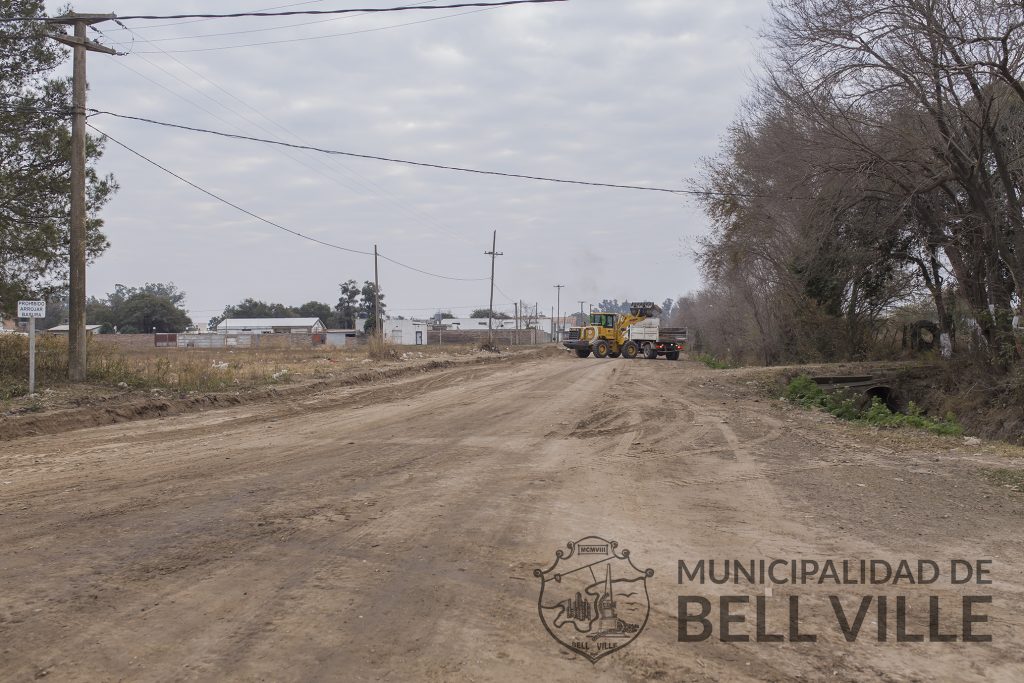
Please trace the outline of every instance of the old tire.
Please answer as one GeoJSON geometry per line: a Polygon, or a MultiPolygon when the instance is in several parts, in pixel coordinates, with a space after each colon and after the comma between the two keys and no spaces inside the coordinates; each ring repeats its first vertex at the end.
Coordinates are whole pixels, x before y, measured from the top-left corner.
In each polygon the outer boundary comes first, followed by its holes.
{"type": "Polygon", "coordinates": [[[599,340],[595,341],[592,348],[594,356],[598,358],[604,358],[608,356],[610,347],[607,341],[600,338],[599,340]]]}
{"type": "Polygon", "coordinates": [[[666,358],[669,360],[674,361],[678,360],[680,355],[679,351],[672,351],[674,352],[670,352],[666,353],[666,358]]]}
{"type": "Polygon", "coordinates": [[[622,357],[626,359],[635,359],[639,353],[639,345],[634,341],[628,341],[622,346],[621,353],[622,357]]]}
{"type": "Polygon", "coordinates": [[[576,349],[576,355],[580,358],[585,358],[590,357],[591,351],[587,349],[576,349]]]}
{"type": "Polygon", "coordinates": [[[653,344],[649,343],[645,343],[643,346],[643,354],[646,359],[650,359],[652,360],[657,359],[658,356],[657,351],[653,344]]]}

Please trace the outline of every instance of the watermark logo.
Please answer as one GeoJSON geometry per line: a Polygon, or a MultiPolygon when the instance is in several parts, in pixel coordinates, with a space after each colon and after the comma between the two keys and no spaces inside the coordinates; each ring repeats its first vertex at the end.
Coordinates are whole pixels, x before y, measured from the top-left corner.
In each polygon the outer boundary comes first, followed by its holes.
{"type": "Polygon", "coordinates": [[[557,549],[555,563],[547,569],[534,569],[534,575],[542,580],[537,608],[544,627],[555,640],[570,650],[593,662],[624,647],[637,638],[646,625],[649,614],[649,598],[646,582],[654,573],[652,569],[640,569],[634,565],[627,549],[618,550],[618,543],[594,536],[567,543],[567,550],[557,549]]]}

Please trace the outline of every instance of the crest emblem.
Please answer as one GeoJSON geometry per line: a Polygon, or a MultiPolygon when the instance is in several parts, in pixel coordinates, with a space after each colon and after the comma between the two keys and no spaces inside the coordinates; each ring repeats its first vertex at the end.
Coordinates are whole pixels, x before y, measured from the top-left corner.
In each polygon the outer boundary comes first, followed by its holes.
{"type": "Polygon", "coordinates": [[[592,662],[623,648],[637,638],[645,626],[649,615],[649,598],[645,581],[654,574],[652,569],[639,570],[633,563],[628,549],[618,550],[618,543],[594,536],[567,543],[567,550],[557,549],[555,563],[547,569],[534,569],[534,575],[541,579],[538,609],[541,620],[548,633],[562,645],[592,662]]]}

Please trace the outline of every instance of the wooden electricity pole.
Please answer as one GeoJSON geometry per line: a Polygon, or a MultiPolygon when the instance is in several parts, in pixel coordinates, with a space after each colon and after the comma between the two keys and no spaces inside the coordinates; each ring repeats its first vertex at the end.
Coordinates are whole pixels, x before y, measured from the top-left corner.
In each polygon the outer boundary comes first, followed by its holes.
{"type": "Polygon", "coordinates": [[[493,308],[494,288],[495,262],[496,257],[504,254],[496,251],[496,231],[494,229],[492,239],[492,250],[484,253],[491,256],[490,298],[488,316],[488,342],[489,346],[493,346],[493,320],[494,312],[493,308]]]}
{"type": "Polygon", "coordinates": [[[382,318],[380,310],[379,285],[378,250],[376,243],[374,246],[374,272],[375,276],[374,285],[375,329],[376,336],[381,340],[383,339],[382,318]]]}
{"type": "Polygon", "coordinates": [[[519,303],[514,303],[515,326],[516,334],[516,338],[515,345],[519,343],[520,318],[519,303]]]}
{"type": "Polygon", "coordinates": [[[117,51],[90,40],[86,36],[87,26],[116,18],[111,14],[68,14],[48,19],[46,23],[73,26],[73,35],[52,35],[53,40],[73,47],[73,100],[71,148],[71,214],[69,256],[69,335],[68,339],[69,369],[69,381],[80,382],[86,380],[87,350],[85,305],[86,299],[86,244],[87,240],[86,173],[86,52],[91,51],[115,55],[117,51]]]}
{"type": "Polygon", "coordinates": [[[556,317],[559,316],[561,311],[560,306],[560,296],[561,290],[565,285],[558,284],[554,286],[557,290],[557,302],[555,310],[555,314],[553,317],[553,340],[556,344],[558,340],[558,327],[557,322],[555,322],[556,317]]]}

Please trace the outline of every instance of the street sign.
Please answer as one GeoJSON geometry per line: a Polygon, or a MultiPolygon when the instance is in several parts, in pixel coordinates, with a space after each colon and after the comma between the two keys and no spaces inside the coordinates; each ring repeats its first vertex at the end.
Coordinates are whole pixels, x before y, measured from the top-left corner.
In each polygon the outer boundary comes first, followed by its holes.
{"type": "Polygon", "coordinates": [[[17,302],[17,317],[22,318],[43,318],[46,314],[46,302],[38,300],[23,300],[17,302]]]}
{"type": "Polygon", "coordinates": [[[17,302],[17,316],[20,318],[29,318],[29,395],[34,394],[35,390],[35,322],[36,318],[45,318],[46,301],[38,300],[22,300],[17,302]]]}

